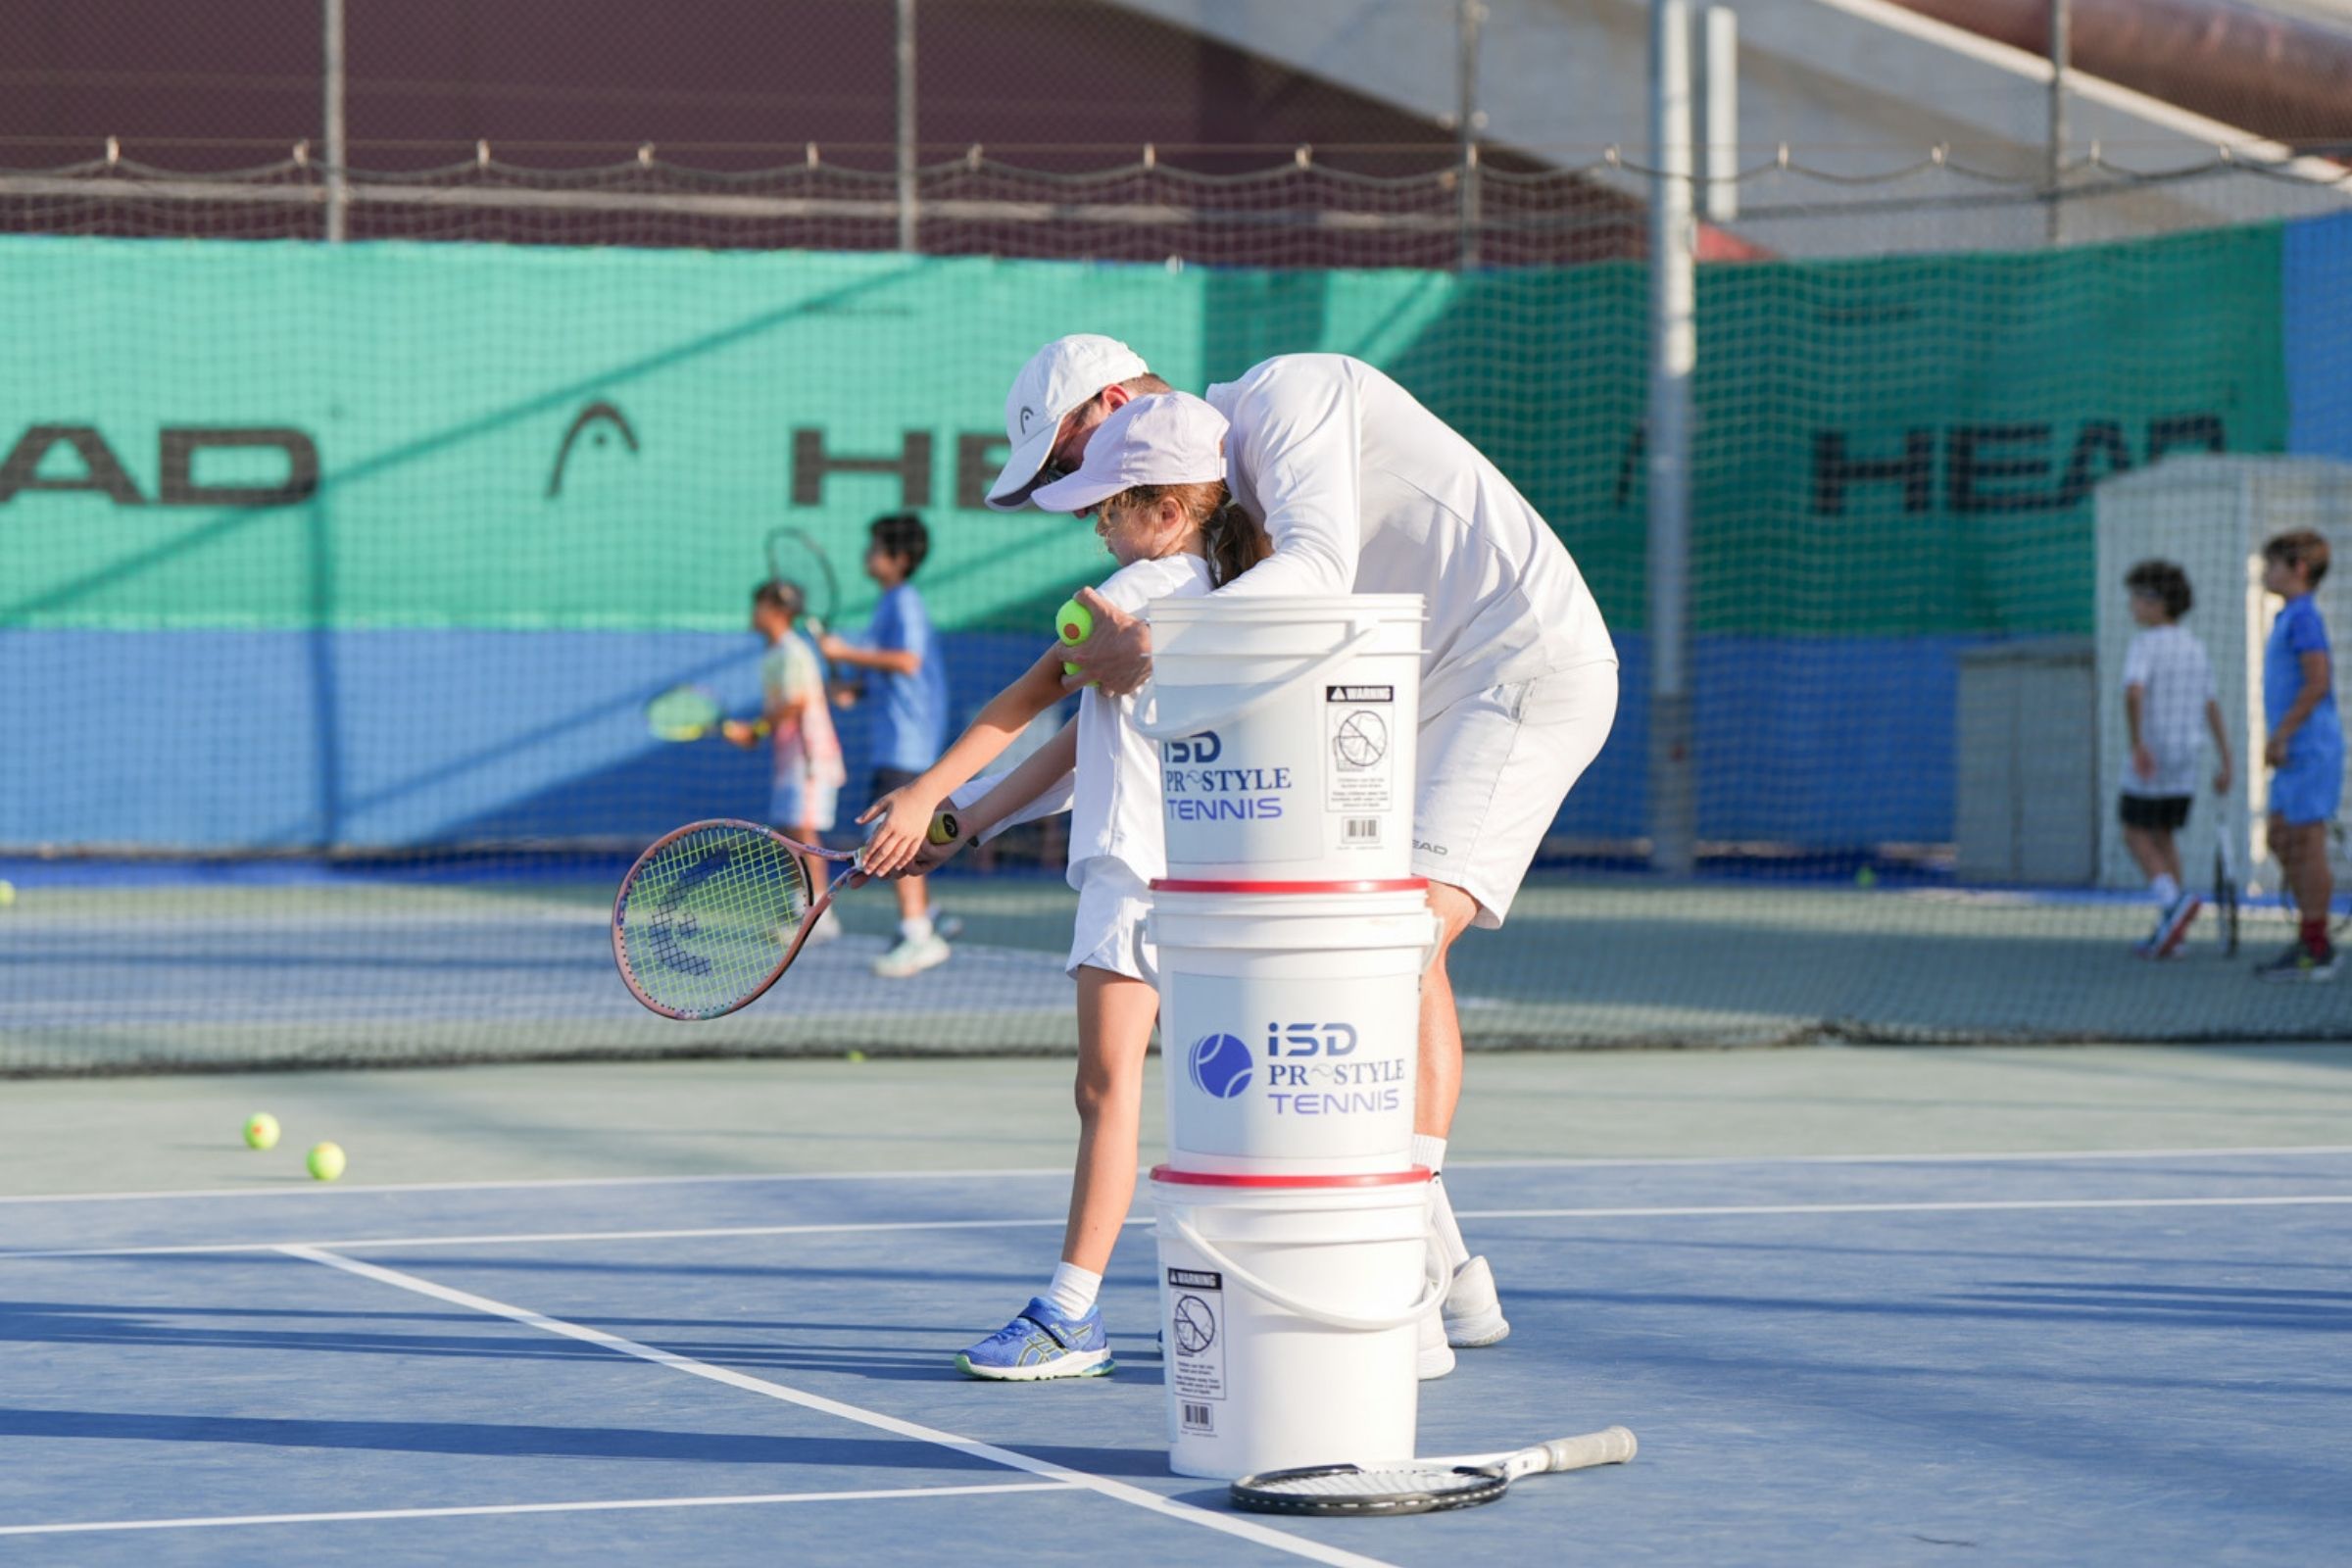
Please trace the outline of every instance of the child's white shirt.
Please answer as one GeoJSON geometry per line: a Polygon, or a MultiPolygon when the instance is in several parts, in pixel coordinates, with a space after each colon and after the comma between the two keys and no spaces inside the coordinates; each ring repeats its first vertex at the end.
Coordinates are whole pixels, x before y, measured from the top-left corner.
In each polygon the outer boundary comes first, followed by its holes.
{"type": "Polygon", "coordinates": [[[2176,623],[2139,630],[2129,646],[2124,664],[2123,685],[2141,688],[2140,739],[2157,763],[2154,777],[2142,777],[2126,758],[2121,793],[2149,798],[2194,796],[2199,789],[2207,703],[2215,699],[2217,690],[2206,651],[2193,635],[2176,623]]]}
{"type": "MultiPolygon", "coordinates": [[[[1099,858],[1116,859],[1145,884],[1165,874],[1162,783],[1157,746],[1133,728],[1135,697],[1112,697],[1091,686],[1082,694],[1079,710],[1068,877],[1071,886],[1083,888],[1087,862],[1099,858]]],[[[1207,563],[1197,555],[1180,554],[1125,565],[1099,587],[1102,598],[1140,619],[1148,604],[1163,599],[1204,596],[1212,587],[1207,563]]]]}

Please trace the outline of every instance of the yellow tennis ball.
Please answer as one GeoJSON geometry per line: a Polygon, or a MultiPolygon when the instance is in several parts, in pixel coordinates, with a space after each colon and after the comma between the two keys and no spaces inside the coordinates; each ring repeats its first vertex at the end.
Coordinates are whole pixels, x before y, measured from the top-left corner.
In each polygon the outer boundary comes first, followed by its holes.
{"type": "Polygon", "coordinates": [[[954,842],[959,835],[957,819],[954,812],[942,810],[934,815],[927,833],[928,842],[935,846],[942,846],[954,842]]]}
{"type": "Polygon", "coordinates": [[[275,1147],[280,1138],[280,1127],[274,1116],[267,1112],[259,1112],[248,1118],[244,1125],[243,1136],[245,1143],[254,1150],[267,1151],[275,1147]]]}
{"type": "Polygon", "coordinates": [[[347,1163],[345,1152],[336,1143],[322,1142],[313,1147],[308,1153],[307,1167],[312,1177],[322,1182],[333,1182],[344,1173],[347,1163]]]}
{"type": "Polygon", "coordinates": [[[1056,612],[1057,635],[1062,643],[1074,645],[1085,642],[1091,637],[1094,626],[1093,617],[1090,611],[1076,600],[1072,599],[1064,602],[1056,612]]]}
{"type": "Polygon", "coordinates": [[[852,1063],[864,1063],[867,1059],[866,1054],[859,1050],[853,1049],[846,1054],[846,1060],[852,1063]]]}
{"type": "Polygon", "coordinates": [[[13,883],[5,880],[0,880],[0,906],[12,906],[17,900],[17,889],[13,883]]]}

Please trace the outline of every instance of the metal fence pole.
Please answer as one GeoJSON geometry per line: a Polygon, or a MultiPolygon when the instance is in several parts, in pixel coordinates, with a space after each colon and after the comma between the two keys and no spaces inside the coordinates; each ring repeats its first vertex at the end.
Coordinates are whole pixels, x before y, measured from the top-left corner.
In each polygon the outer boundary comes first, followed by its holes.
{"type": "Polygon", "coordinates": [[[1690,449],[1692,438],[1692,376],[1696,354],[1690,32],[1688,0],[1651,0],[1650,205],[1649,246],[1651,331],[1646,441],[1648,493],[1649,807],[1652,866],[1668,875],[1687,875],[1694,868],[1696,836],[1688,655],[1690,449]]]}
{"type": "Polygon", "coordinates": [[[918,250],[917,105],[916,92],[915,0],[896,0],[896,66],[897,91],[896,149],[899,250],[911,253],[918,250]]]}
{"type": "Polygon", "coordinates": [[[346,123],[345,11],[344,0],[322,0],[322,43],[323,145],[326,194],[325,238],[330,243],[342,243],[348,236],[349,196],[346,123]]]}
{"type": "Polygon", "coordinates": [[[1465,270],[1480,265],[1480,178],[1477,145],[1480,118],[1478,109],[1477,74],[1483,6],[1480,0],[1457,0],[1457,142],[1459,182],[1459,267],[1465,270]]]}
{"type": "Polygon", "coordinates": [[[2070,45],[2070,0],[2049,0],[2048,47],[2051,70],[2048,109],[2047,182],[2048,189],[2047,237],[2051,246],[2064,242],[2064,195],[2062,187],[2067,127],[2066,97],[2070,45]]]}

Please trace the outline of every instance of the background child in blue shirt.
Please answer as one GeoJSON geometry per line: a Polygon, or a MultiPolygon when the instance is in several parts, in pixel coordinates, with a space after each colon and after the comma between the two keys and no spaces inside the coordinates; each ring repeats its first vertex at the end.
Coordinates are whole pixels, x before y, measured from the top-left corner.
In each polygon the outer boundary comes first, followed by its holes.
{"type": "MultiPolygon", "coordinates": [[[[929,552],[928,530],[914,514],[893,514],[873,520],[863,567],[882,592],[862,638],[857,643],[829,634],[819,643],[822,654],[835,663],[880,674],[872,793],[877,799],[909,783],[946,748],[949,704],[947,678],[927,611],[911,581],[929,552]]],[[[873,965],[877,976],[905,979],[947,960],[951,953],[945,938],[934,930],[924,879],[909,877],[893,883],[898,898],[900,942],[873,965]]]]}
{"type": "Polygon", "coordinates": [[[2274,623],[2265,651],[2264,697],[2268,735],[2264,758],[2274,770],[2269,795],[2268,840],[2293,900],[2300,924],[2297,941],[2255,972],[2267,980],[2331,980],[2336,957],[2328,933],[2332,890],[2328,838],[2340,803],[2344,765],[2343,738],[2332,684],[2329,643],[2312,592],[2328,571],[2330,550],[2319,533],[2301,529],[2273,537],[2264,547],[2264,587],[2286,601],[2274,623]]]}

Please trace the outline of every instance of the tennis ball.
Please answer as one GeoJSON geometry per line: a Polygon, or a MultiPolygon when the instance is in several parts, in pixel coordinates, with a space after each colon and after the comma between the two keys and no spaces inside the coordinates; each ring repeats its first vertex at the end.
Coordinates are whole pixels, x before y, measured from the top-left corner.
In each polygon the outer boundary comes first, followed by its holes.
{"type": "Polygon", "coordinates": [[[1878,879],[1875,869],[1866,864],[1857,869],[1854,880],[1857,886],[1864,888],[1874,887],[1878,879]]]}
{"type": "Polygon", "coordinates": [[[345,1153],[339,1146],[331,1142],[322,1142],[313,1147],[308,1153],[307,1167],[313,1178],[324,1182],[335,1181],[345,1172],[347,1162],[345,1153]]]}
{"type": "Polygon", "coordinates": [[[852,1063],[864,1063],[867,1059],[866,1054],[859,1050],[853,1049],[846,1054],[846,1060],[852,1063]]]}
{"type": "Polygon", "coordinates": [[[243,1130],[243,1139],[252,1150],[265,1151],[274,1148],[280,1138],[280,1127],[274,1116],[267,1112],[257,1112],[246,1120],[243,1130]]]}
{"type": "Polygon", "coordinates": [[[942,846],[954,842],[959,835],[958,822],[954,812],[942,810],[934,815],[927,834],[928,842],[936,846],[942,846]]]}
{"type": "MultiPolygon", "coordinates": [[[[1056,613],[1056,629],[1059,640],[1066,645],[1074,645],[1085,642],[1091,637],[1094,627],[1093,616],[1086,607],[1073,599],[1064,602],[1056,613]]],[[[1066,660],[1062,665],[1065,675],[1080,674],[1080,666],[1066,660]]]]}
{"type": "Polygon", "coordinates": [[[17,889],[13,883],[5,880],[0,880],[0,907],[15,904],[17,897],[17,889]]]}

